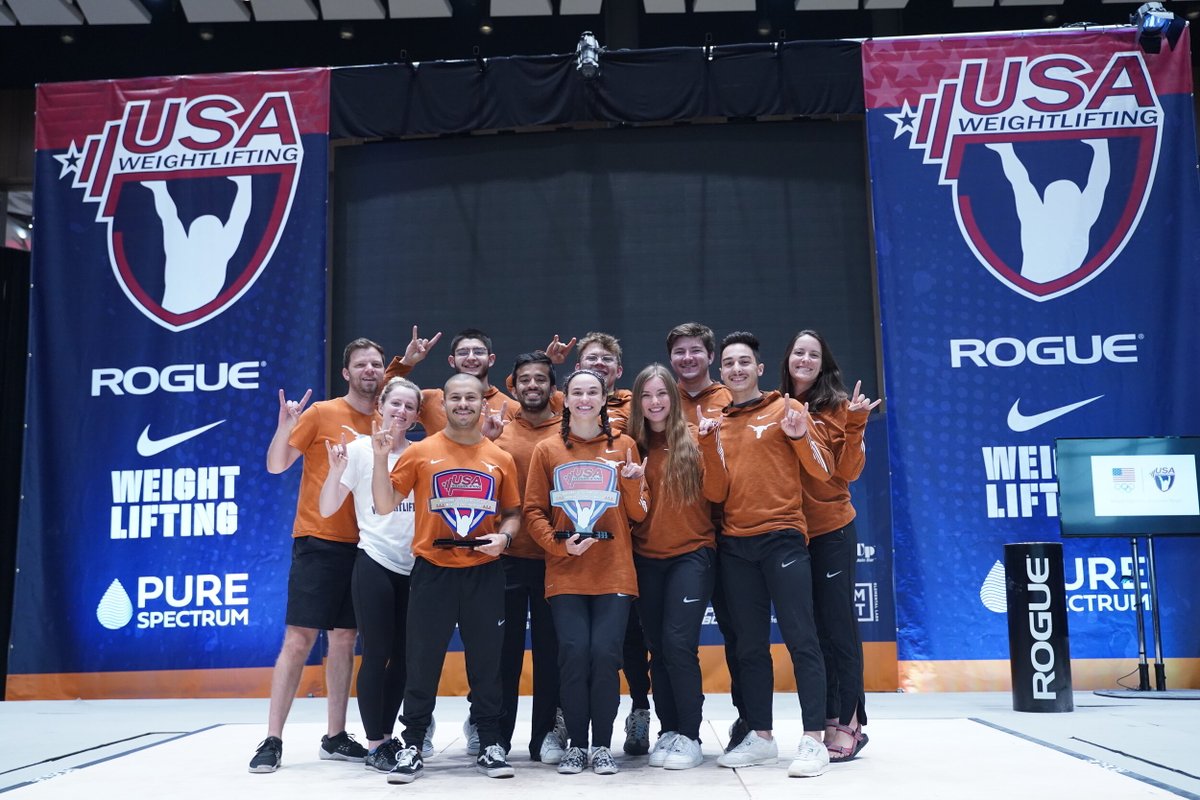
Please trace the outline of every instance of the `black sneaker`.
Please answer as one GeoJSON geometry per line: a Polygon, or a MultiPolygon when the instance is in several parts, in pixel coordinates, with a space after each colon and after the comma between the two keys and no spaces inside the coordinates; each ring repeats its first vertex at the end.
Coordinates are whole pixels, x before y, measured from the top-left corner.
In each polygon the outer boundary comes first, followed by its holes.
{"type": "Polygon", "coordinates": [[[319,757],[323,760],[336,760],[360,762],[364,762],[368,752],[366,748],[355,740],[352,735],[344,731],[332,736],[323,736],[319,750],[319,757]]]}
{"type": "Polygon", "coordinates": [[[383,742],[373,751],[368,753],[365,759],[365,768],[387,773],[395,767],[398,752],[403,748],[399,740],[394,737],[383,742]]]}
{"type": "Polygon", "coordinates": [[[282,754],[282,741],[279,737],[269,736],[258,745],[256,753],[249,763],[249,773],[270,773],[276,771],[280,766],[282,754]]]}
{"type": "Polygon", "coordinates": [[[724,749],[724,753],[729,753],[740,744],[750,731],[749,726],[743,718],[739,717],[731,725],[728,731],[729,739],[727,744],[724,749]]]}
{"type": "Polygon", "coordinates": [[[476,760],[476,769],[492,778],[511,778],[515,774],[513,769],[506,759],[504,749],[499,745],[494,744],[486,747],[476,760]]]}
{"type": "Polygon", "coordinates": [[[387,782],[391,784],[406,784],[412,782],[423,774],[423,761],[419,751],[416,747],[409,746],[400,751],[397,756],[395,767],[388,773],[387,782]]]}

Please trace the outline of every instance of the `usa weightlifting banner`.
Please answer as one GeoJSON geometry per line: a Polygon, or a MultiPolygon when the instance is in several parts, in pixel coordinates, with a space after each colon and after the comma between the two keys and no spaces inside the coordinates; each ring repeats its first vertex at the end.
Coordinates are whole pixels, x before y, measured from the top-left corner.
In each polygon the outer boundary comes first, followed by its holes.
{"type": "MultiPolygon", "coordinates": [[[[1153,55],[1138,47],[1132,27],[879,40],[864,43],[863,52],[892,465],[898,641],[902,688],[1003,688],[1008,682],[1003,545],[1012,541],[1058,541],[1055,438],[1195,434],[1200,338],[1193,302],[1200,292],[1195,233],[1200,217],[1188,31],[1174,47],[1153,55]]],[[[1136,657],[1134,593],[1148,600],[1144,564],[1133,564],[1127,540],[1064,541],[1065,579],[1076,689],[1114,685],[1136,657]]],[[[1193,538],[1159,544],[1163,640],[1178,686],[1197,679],[1200,625],[1190,594],[1200,547],[1193,538]]]]}
{"type": "Polygon", "coordinates": [[[266,681],[282,636],[286,580],[299,467],[282,476],[267,475],[263,459],[278,410],[276,389],[322,392],[324,374],[328,73],[323,70],[42,85],[37,94],[35,216],[39,240],[33,254],[28,406],[9,697],[239,695],[266,681]]]}

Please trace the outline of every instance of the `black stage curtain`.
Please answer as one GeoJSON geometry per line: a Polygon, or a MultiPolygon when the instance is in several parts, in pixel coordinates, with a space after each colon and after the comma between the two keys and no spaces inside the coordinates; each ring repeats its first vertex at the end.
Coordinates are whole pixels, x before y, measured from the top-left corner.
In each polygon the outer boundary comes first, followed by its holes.
{"type": "MultiPolygon", "coordinates": [[[[332,352],[359,335],[381,341],[389,356],[402,352],[415,322],[425,336],[478,326],[492,335],[498,359],[492,378],[501,387],[517,352],[543,348],[554,332],[566,337],[600,329],[619,336],[625,349],[623,388],[648,361],[666,361],[665,338],[670,327],[688,320],[704,321],[720,334],[744,328],[759,334],[766,368],[762,387],[777,387],[779,363],[792,332],[807,326],[825,333],[850,385],[862,377],[865,391],[878,397],[863,129],[860,121],[807,120],[645,127],[392,141],[336,148],[333,192],[332,352]]],[[[412,376],[423,387],[439,386],[449,376],[447,340],[412,376]]],[[[340,360],[330,374],[334,394],[341,392],[340,360]]]]}
{"type": "Polygon", "coordinates": [[[0,700],[3,696],[7,673],[7,656],[13,605],[18,520],[20,500],[29,312],[30,253],[0,247],[0,452],[3,456],[0,460],[0,641],[5,647],[0,656],[0,700]]]}
{"type": "Polygon", "coordinates": [[[704,48],[670,48],[605,52],[601,57],[601,75],[589,82],[576,72],[574,55],[512,57],[339,68],[332,70],[331,105],[331,134],[335,138],[382,138],[588,123],[657,123],[717,117],[822,116],[864,113],[860,44],[852,41],[797,41],[704,48]]]}

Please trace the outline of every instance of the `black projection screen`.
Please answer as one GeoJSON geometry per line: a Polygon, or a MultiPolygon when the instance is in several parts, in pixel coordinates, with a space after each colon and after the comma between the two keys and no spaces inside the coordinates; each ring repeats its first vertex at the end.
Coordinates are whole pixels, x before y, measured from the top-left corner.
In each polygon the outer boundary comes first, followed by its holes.
{"type": "MultiPolygon", "coordinates": [[[[599,329],[620,337],[624,350],[624,375],[618,385],[628,387],[642,365],[666,360],[665,335],[677,322],[706,322],[719,336],[740,328],[758,334],[766,367],[762,388],[777,388],[780,360],[795,330],[814,327],[827,337],[850,388],[861,377],[866,393],[879,396],[863,126],[861,121],[808,120],[500,134],[382,142],[338,147],[334,156],[331,357],[331,392],[340,393],[340,347],[358,335],[381,341],[389,357],[402,352],[416,323],[424,336],[476,326],[492,335],[498,359],[491,378],[501,387],[516,353],[544,347],[555,332],[565,339],[599,329]]],[[[412,376],[421,386],[438,386],[449,376],[447,340],[412,376]]]]}

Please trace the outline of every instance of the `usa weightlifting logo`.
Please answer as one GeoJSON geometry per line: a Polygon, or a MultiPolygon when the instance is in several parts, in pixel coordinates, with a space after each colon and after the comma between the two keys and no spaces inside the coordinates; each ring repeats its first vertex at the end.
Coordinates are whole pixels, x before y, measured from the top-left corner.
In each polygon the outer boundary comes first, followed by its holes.
{"type": "Polygon", "coordinates": [[[81,147],[73,140],[67,152],[53,157],[61,164],[60,179],[71,178],[71,187],[83,190],[83,201],[97,204],[96,222],[107,226],[109,259],[115,279],[131,303],[150,320],[173,332],[196,327],[230,309],[253,285],[271,260],[289,216],[303,159],[303,148],[290,95],[284,91],[263,94],[252,109],[223,94],[126,102],[120,119],[107,121],[101,132],[86,137],[81,147]]]}
{"type": "Polygon", "coordinates": [[[595,523],[607,510],[616,506],[621,501],[617,485],[618,470],[610,463],[594,461],[572,461],[560,465],[554,468],[554,488],[550,493],[551,505],[563,510],[571,520],[577,532],[591,532],[595,523]]]}
{"type": "Polygon", "coordinates": [[[1077,56],[1061,53],[1037,57],[1009,56],[1002,60],[964,59],[955,78],[942,80],[936,92],[922,95],[913,107],[906,98],[900,111],[884,115],[896,125],[894,139],[908,134],[908,148],[922,151],[924,164],[939,166],[939,184],[951,187],[960,234],[981,264],[1006,287],[1039,303],[1064,295],[1095,279],[1120,255],[1138,226],[1154,182],[1163,129],[1163,112],[1141,52],[1118,52],[1100,70],[1077,56]]]}
{"type": "Polygon", "coordinates": [[[491,475],[473,470],[461,469],[444,471],[434,475],[432,480],[433,496],[429,502],[430,510],[439,513],[451,529],[460,537],[467,538],[488,515],[496,513],[498,505],[494,495],[495,481],[491,475]]]}

